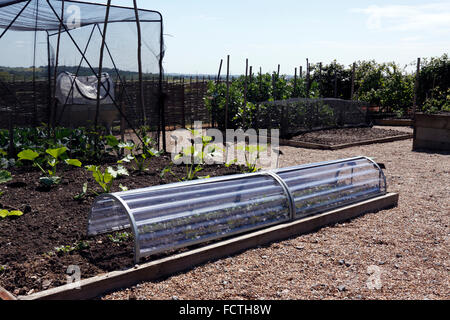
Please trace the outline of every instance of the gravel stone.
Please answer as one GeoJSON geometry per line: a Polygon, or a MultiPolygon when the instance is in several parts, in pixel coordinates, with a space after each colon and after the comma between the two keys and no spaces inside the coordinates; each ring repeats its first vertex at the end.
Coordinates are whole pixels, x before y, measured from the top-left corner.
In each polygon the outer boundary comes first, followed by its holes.
{"type": "MultiPolygon", "coordinates": [[[[175,294],[182,299],[206,300],[215,299],[231,300],[236,299],[351,299],[355,297],[360,300],[387,299],[422,299],[426,297],[431,299],[450,300],[449,256],[450,194],[450,155],[439,153],[412,152],[412,139],[400,141],[355,147],[332,151],[307,149],[281,146],[280,167],[365,155],[386,165],[385,173],[389,192],[398,192],[400,196],[398,207],[360,216],[345,223],[323,228],[313,233],[300,235],[278,242],[277,248],[273,245],[250,249],[230,257],[203,264],[185,272],[176,274],[165,279],[145,282],[138,288],[132,289],[137,296],[149,299],[161,299],[170,300],[175,294]],[[335,263],[341,259],[352,263],[352,272],[335,263]],[[225,275],[237,281],[225,286],[215,284],[224,280],[225,275]],[[401,253],[401,270],[395,267],[395,253],[401,253]],[[381,287],[369,289],[373,279],[380,281],[381,287]],[[271,257],[270,263],[261,264],[262,255],[271,257]],[[345,283],[345,290],[338,290],[335,283],[345,283]],[[289,293],[280,295],[282,288],[289,288],[289,293]],[[422,260],[428,256],[428,263],[422,260]]],[[[101,297],[106,300],[126,300],[129,294],[126,290],[119,290],[101,297]]],[[[410,128],[396,127],[392,129],[413,132],[410,128]]]]}

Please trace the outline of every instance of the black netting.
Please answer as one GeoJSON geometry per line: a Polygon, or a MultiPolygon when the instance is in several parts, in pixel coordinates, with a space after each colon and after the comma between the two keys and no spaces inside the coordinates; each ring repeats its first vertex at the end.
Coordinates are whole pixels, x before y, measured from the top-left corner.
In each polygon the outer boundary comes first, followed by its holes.
{"type": "Polygon", "coordinates": [[[281,133],[283,137],[290,137],[299,133],[319,129],[353,126],[366,126],[370,124],[367,114],[368,103],[358,101],[329,98],[308,99],[304,98],[295,98],[285,100],[266,102],[259,104],[258,107],[255,126],[259,128],[280,129],[281,133]]]}
{"type": "Polygon", "coordinates": [[[0,0],[0,8],[12,5],[13,4],[19,3],[22,2],[26,2],[29,0],[0,0]]]}
{"type": "MultiPolygon", "coordinates": [[[[101,24],[105,21],[105,10],[106,6],[101,4],[73,1],[68,0],[64,1],[60,0],[31,0],[19,1],[8,0],[4,1],[0,1],[0,8],[2,8],[0,16],[0,28],[6,28],[22,9],[25,8],[11,27],[12,30],[32,31],[36,30],[45,31],[59,31],[59,20],[55,13],[60,15],[63,3],[65,7],[65,21],[69,26],[73,26],[72,22],[75,15],[78,15],[78,9],[80,14],[77,23],[81,27],[98,23],[101,24]],[[39,14],[36,24],[36,4],[38,5],[39,14]]],[[[136,22],[134,8],[130,8],[115,6],[111,6],[108,23],[125,22],[136,22]]],[[[139,9],[139,17],[141,22],[162,22],[162,18],[160,13],[155,11],[139,9]]]]}
{"type": "MultiPolygon", "coordinates": [[[[7,127],[12,117],[15,126],[30,126],[53,122],[53,125],[76,126],[93,124],[92,106],[86,108],[82,121],[75,121],[74,110],[82,110],[80,106],[69,105],[69,100],[59,99],[55,108],[55,100],[56,78],[62,73],[68,72],[77,76],[94,76],[98,74],[106,11],[107,5],[67,0],[28,0],[22,1],[0,0],[0,46],[1,50],[0,63],[0,127],[7,127]]],[[[138,47],[138,36],[135,12],[134,8],[110,6],[102,65],[102,73],[108,73],[114,85],[113,98],[109,106],[102,107],[110,125],[114,125],[125,119],[126,126],[136,128],[141,125],[146,125],[155,130],[161,127],[162,107],[162,61],[164,53],[162,17],[160,12],[138,9],[142,39],[142,82],[143,94],[141,99],[141,84],[139,80],[138,47]],[[140,103],[143,98],[143,109],[140,103]]]]}

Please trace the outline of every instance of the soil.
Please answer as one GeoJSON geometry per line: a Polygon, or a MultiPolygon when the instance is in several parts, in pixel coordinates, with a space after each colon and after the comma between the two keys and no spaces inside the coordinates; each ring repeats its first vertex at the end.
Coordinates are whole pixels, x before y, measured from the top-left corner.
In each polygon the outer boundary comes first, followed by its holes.
{"type": "MultiPolygon", "coordinates": [[[[205,300],[326,300],[330,299],[351,300],[450,300],[450,153],[418,152],[412,150],[412,140],[402,140],[386,143],[365,145],[336,150],[326,150],[281,146],[280,167],[284,167],[365,155],[385,165],[388,191],[399,193],[399,202],[397,207],[365,215],[340,224],[328,226],[308,234],[296,235],[289,239],[249,249],[231,256],[206,263],[163,279],[143,282],[102,296],[104,300],[148,299],[205,300]]],[[[408,127],[382,127],[392,129],[412,134],[412,129],[408,127]]]]}
{"type": "MultiPolygon", "coordinates": [[[[86,236],[88,214],[96,195],[91,191],[86,198],[80,201],[74,200],[74,195],[79,194],[84,183],[88,182],[90,188],[100,191],[90,172],[82,168],[59,168],[58,175],[64,177],[60,185],[47,189],[40,188],[38,180],[42,173],[31,167],[12,168],[13,180],[9,183],[0,185],[0,208],[11,210],[20,210],[25,213],[22,217],[0,219],[0,286],[17,295],[26,295],[68,283],[66,271],[71,264],[80,267],[81,278],[87,278],[111,271],[125,269],[133,266],[133,237],[114,243],[107,234],[90,238],[86,236]],[[75,246],[79,244],[85,245],[69,252],[59,252],[54,248],[64,246],[75,246]]],[[[161,178],[159,173],[171,162],[168,155],[152,159],[149,170],[142,174],[134,173],[116,180],[111,191],[119,191],[119,183],[131,189],[176,182],[176,178],[169,174],[161,178]]],[[[239,173],[241,169],[237,166],[226,167],[218,165],[204,166],[200,174],[215,176],[239,173]]],[[[185,166],[173,167],[173,173],[182,178],[185,166]]],[[[116,164],[112,161],[102,167],[116,164]]]]}
{"type": "Polygon", "coordinates": [[[402,135],[406,133],[397,130],[365,127],[360,127],[358,128],[351,128],[333,129],[310,132],[298,135],[292,138],[292,140],[304,142],[314,143],[328,145],[335,145],[351,143],[369,140],[372,140],[402,135]]]}

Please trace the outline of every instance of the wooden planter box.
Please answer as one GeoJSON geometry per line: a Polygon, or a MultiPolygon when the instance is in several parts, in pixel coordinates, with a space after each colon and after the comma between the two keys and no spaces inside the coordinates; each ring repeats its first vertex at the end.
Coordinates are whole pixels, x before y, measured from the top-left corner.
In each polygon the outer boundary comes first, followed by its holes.
{"type": "Polygon", "coordinates": [[[429,114],[417,113],[415,116],[414,127],[413,150],[424,149],[443,151],[450,151],[450,113],[444,114],[429,114]]]}
{"type": "Polygon", "coordinates": [[[407,119],[374,119],[374,124],[376,125],[395,126],[412,126],[413,124],[413,120],[407,119]]]}

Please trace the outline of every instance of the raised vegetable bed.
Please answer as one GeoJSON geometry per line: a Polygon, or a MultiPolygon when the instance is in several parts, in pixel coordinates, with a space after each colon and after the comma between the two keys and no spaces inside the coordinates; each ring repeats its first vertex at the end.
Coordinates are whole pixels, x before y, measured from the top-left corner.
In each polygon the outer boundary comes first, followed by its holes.
{"type": "Polygon", "coordinates": [[[413,124],[413,120],[409,119],[375,119],[374,122],[376,125],[395,126],[412,126],[413,124]]]}
{"type": "MultiPolygon", "coordinates": [[[[74,196],[80,193],[86,180],[92,187],[96,184],[90,173],[82,168],[68,168],[60,185],[49,190],[42,188],[38,181],[41,173],[30,167],[11,168],[13,180],[0,186],[0,192],[4,192],[0,199],[0,209],[19,210],[25,213],[19,217],[0,218],[0,286],[17,295],[25,295],[66,284],[66,271],[69,265],[78,265],[82,271],[81,278],[88,278],[100,274],[133,266],[133,239],[130,232],[125,231],[92,237],[87,237],[86,233],[89,210],[96,195],[90,194],[81,200],[74,200],[74,196]]],[[[131,189],[176,182],[176,178],[170,175],[160,176],[161,170],[170,163],[170,156],[162,156],[152,160],[150,169],[144,173],[125,176],[114,181],[113,190],[119,190],[117,185],[122,184],[131,189]]],[[[204,167],[202,174],[214,176],[232,174],[241,172],[237,166],[226,167],[217,165],[204,167]]],[[[173,171],[181,176],[185,167],[174,167],[173,171]]],[[[112,161],[111,163],[105,163],[102,167],[116,163],[112,161]]]]}
{"type": "Polygon", "coordinates": [[[309,132],[295,136],[290,139],[280,139],[280,144],[298,147],[314,149],[335,150],[355,146],[377,143],[382,143],[408,139],[412,139],[412,134],[395,130],[365,127],[358,127],[356,128],[345,128],[324,130],[309,132]]]}
{"type": "MultiPolygon", "coordinates": [[[[14,297],[7,293],[12,291],[14,295],[33,298],[49,297],[58,298],[89,297],[117,287],[117,282],[130,284],[142,277],[151,279],[170,274],[211,258],[222,256],[221,244],[214,245],[204,253],[201,248],[189,252],[173,251],[181,246],[169,244],[162,259],[133,269],[131,243],[141,239],[135,231],[129,232],[113,225],[104,216],[100,218],[108,226],[120,231],[92,238],[85,236],[87,218],[82,206],[62,193],[56,194],[77,181],[76,169],[65,172],[66,187],[41,190],[39,186],[24,180],[7,184],[7,188],[21,188],[31,194],[39,192],[40,197],[34,197],[20,218],[2,220],[2,242],[7,244],[1,247],[2,261],[6,261],[0,282],[7,290],[1,295],[7,298],[14,297]],[[95,291],[86,291],[86,296],[78,296],[80,291],[74,291],[72,286],[57,288],[67,281],[67,270],[69,266],[77,266],[82,272],[83,285],[95,291]],[[182,261],[190,260],[188,264],[167,257],[170,253],[179,253],[182,261]],[[17,234],[24,231],[29,236],[22,241],[17,241],[17,234]],[[112,270],[116,271],[100,278],[85,279],[112,270]],[[55,208],[50,200],[52,192],[59,200],[55,208]],[[39,204],[39,198],[43,198],[48,202],[39,204]],[[127,268],[126,273],[116,272],[127,268]],[[157,271],[144,272],[146,268],[157,271]],[[159,272],[162,263],[164,272],[159,272]]],[[[287,193],[286,206],[290,208],[289,220],[315,213],[314,219],[300,220],[275,229],[269,229],[234,240],[227,240],[223,243],[230,253],[253,246],[255,242],[262,243],[284,238],[299,232],[311,231],[324,225],[347,219],[363,213],[395,205],[397,196],[389,196],[384,202],[385,190],[384,176],[377,165],[365,157],[348,159],[282,169],[273,172],[261,173],[261,177],[272,178],[283,186],[278,192],[287,193]],[[377,196],[373,202],[361,202],[362,207],[351,205],[346,209],[321,213],[332,208],[377,196]],[[320,204],[324,209],[320,211],[316,210],[320,204]],[[300,169],[301,174],[295,172],[300,169]]],[[[138,194],[148,190],[162,190],[185,185],[189,187],[206,185],[205,192],[210,192],[209,181],[223,181],[216,178],[197,182],[185,182],[167,187],[136,189],[138,194]]],[[[141,175],[144,179],[122,181],[133,187],[147,180],[154,180],[161,183],[160,177],[150,173],[141,175]]],[[[248,222],[245,215],[236,214],[225,227],[236,227],[235,220],[241,220],[245,223],[258,224],[260,220],[248,222]]],[[[151,234],[160,232],[158,222],[144,220],[144,224],[137,220],[144,227],[155,227],[159,230],[151,230],[151,234]]],[[[19,192],[9,193],[8,202],[15,208],[14,198],[19,192]]],[[[198,235],[207,225],[202,225],[194,234],[195,238],[192,244],[196,244],[198,235]]],[[[177,213],[173,213],[178,225],[186,222],[177,213]]],[[[159,250],[155,250],[151,260],[161,258],[159,250]]],[[[160,157],[158,167],[164,163],[165,158],[160,157]]],[[[234,176],[245,181],[247,175],[234,176]]],[[[185,214],[192,213],[189,208],[183,209],[185,214]]],[[[107,217],[116,212],[108,209],[107,217]]],[[[257,178],[259,174],[251,174],[247,177],[257,178]]],[[[248,193],[247,189],[239,188],[240,192],[248,193]]],[[[214,217],[213,223],[223,224],[214,217]]],[[[223,167],[211,166],[212,171],[223,167]]],[[[163,203],[156,204],[156,208],[162,207],[163,203]]],[[[123,195],[134,195],[134,191],[123,195]]],[[[268,200],[263,194],[262,201],[268,200]]],[[[232,228],[230,235],[236,233],[232,228]]],[[[81,176],[77,180],[87,179],[81,176]]],[[[288,222],[285,218],[279,222],[288,222]]],[[[128,199],[126,207],[130,205],[128,199]]],[[[165,209],[163,214],[168,215],[165,209]]]]}
{"type": "Polygon", "coordinates": [[[96,297],[108,291],[131,286],[142,281],[156,280],[210,261],[232,255],[243,250],[281,240],[297,235],[314,231],[322,227],[345,221],[366,213],[386,209],[397,206],[398,200],[398,193],[389,193],[385,195],[323,213],[318,215],[275,226],[212,244],[196,249],[180,253],[164,258],[142,264],[126,270],[112,272],[87,279],[81,280],[78,287],[68,284],[55,288],[36,293],[25,297],[12,297],[9,293],[5,293],[11,298],[38,300],[87,299],[96,297]]]}
{"type": "Polygon", "coordinates": [[[417,150],[424,149],[442,151],[450,151],[450,113],[431,114],[416,113],[414,124],[414,129],[413,150],[417,150]]]}

